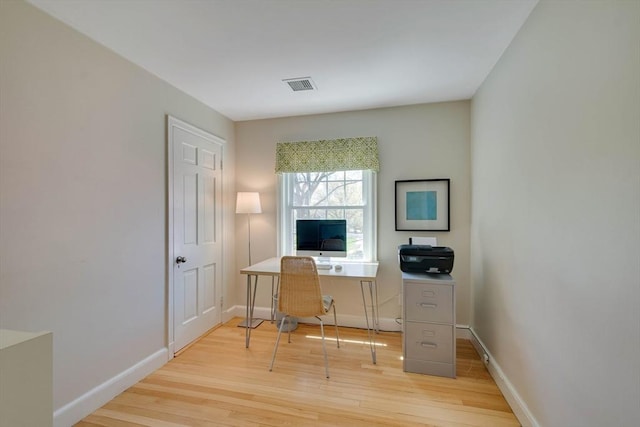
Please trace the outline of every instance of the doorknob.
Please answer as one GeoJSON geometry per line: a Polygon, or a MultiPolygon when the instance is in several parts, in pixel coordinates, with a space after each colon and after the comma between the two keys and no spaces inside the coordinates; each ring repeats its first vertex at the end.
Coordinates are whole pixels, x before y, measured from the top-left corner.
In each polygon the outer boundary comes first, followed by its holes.
{"type": "Polygon", "coordinates": [[[176,259],[176,263],[178,264],[183,263],[184,263],[188,260],[183,256],[178,256],[176,259]]]}

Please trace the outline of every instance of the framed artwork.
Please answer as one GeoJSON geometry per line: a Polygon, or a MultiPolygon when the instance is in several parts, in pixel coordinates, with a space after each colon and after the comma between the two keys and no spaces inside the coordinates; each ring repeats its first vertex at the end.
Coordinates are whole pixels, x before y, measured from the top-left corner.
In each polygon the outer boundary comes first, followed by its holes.
{"type": "Polygon", "coordinates": [[[425,180],[411,180],[395,181],[395,227],[396,231],[450,231],[450,179],[427,179],[425,180]]]}

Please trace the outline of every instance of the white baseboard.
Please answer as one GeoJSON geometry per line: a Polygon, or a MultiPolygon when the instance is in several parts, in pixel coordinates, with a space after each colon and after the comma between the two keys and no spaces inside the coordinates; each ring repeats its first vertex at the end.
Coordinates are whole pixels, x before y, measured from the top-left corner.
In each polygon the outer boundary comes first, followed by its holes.
{"type": "MultiPolygon", "coordinates": [[[[363,316],[347,315],[342,315],[338,314],[338,325],[342,327],[351,327],[355,328],[366,329],[366,320],[363,316]]],[[[388,318],[379,318],[379,330],[393,332],[402,332],[402,319],[388,318]]],[[[223,314],[223,323],[235,317],[240,317],[244,318],[246,315],[246,307],[237,305],[226,310],[223,314]]],[[[270,321],[271,317],[270,311],[270,307],[255,307],[253,317],[256,318],[270,321]]],[[[468,325],[456,325],[456,338],[470,339],[471,335],[468,325]]],[[[305,323],[317,324],[319,322],[314,318],[306,318],[300,320],[305,323]]],[[[326,316],[326,324],[333,324],[332,315],[326,316]]]]}
{"type": "Polygon", "coordinates": [[[168,360],[168,349],[164,348],[152,354],[141,361],[62,407],[54,411],[53,418],[53,423],[54,427],[67,427],[73,425],[92,413],[125,390],[138,382],[151,373],[163,366],[168,360]]]}
{"type": "Polygon", "coordinates": [[[244,307],[242,313],[243,314],[236,314],[239,312],[238,309],[239,306],[234,306],[227,309],[222,312],[222,323],[226,323],[234,317],[239,316],[245,317],[244,311],[244,307]]]}
{"type": "MultiPolygon", "coordinates": [[[[366,320],[364,316],[344,315],[337,314],[338,326],[366,329],[366,320]]],[[[386,318],[379,318],[379,330],[384,331],[392,331],[397,332],[402,331],[402,324],[397,322],[396,319],[386,318]]],[[[244,318],[246,315],[246,310],[245,306],[234,306],[224,313],[225,322],[234,317],[240,317],[244,318]]],[[[270,321],[271,317],[270,307],[254,307],[253,318],[270,321]]],[[[299,320],[305,323],[316,324],[319,322],[314,318],[304,318],[299,320]]],[[[323,318],[328,325],[333,325],[333,316],[330,314],[323,318]]],[[[372,319],[368,318],[371,325],[372,325],[372,319]]]]}
{"type": "Polygon", "coordinates": [[[485,360],[485,365],[519,421],[523,427],[540,427],[540,425],[530,411],[528,407],[513,385],[508,379],[497,362],[479,338],[473,329],[470,327],[470,340],[481,358],[485,360]]]}

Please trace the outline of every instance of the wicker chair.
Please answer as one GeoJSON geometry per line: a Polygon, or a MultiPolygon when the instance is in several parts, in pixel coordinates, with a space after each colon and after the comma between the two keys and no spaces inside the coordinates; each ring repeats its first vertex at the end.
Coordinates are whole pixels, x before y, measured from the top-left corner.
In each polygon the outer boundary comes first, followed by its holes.
{"type": "MultiPolygon", "coordinates": [[[[322,296],[316,264],[312,257],[283,256],[281,260],[280,280],[278,302],[278,311],[283,313],[278,332],[271,363],[269,370],[272,370],[281,335],[286,319],[291,316],[302,317],[316,317],[320,322],[326,377],[329,378],[328,362],[325,343],[324,327],[322,319],[318,316],[326,315],[333,307],[334,322],[336,330],[336,341],[339,349],[339,340],[336,311],[332,296],[322,296]]],[[[291,334],[289,329],[287,342],[291,343],[291,334]]]]}

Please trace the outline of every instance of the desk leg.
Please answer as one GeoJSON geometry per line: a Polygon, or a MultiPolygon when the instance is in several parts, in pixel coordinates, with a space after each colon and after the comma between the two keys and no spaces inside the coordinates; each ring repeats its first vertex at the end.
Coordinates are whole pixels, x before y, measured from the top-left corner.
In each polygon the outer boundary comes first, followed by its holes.
{"type": "Polygon", "coordinates": [[[375,282],[371,282],[369,283],[373,283],[375,300],[372,306],[372,310],[374,318],[375,332],[379,334],[379,313],[378,298],[378,294],[377,283],[375,282]]]}
{"type": "Polygon", "coordinates": [[[246,303],[246,314],[245,319],[246,323],[245,328],[245,334],[246,348],[249,348],[250,336],[251,329],[250,327],[252,319],[250,316],[250,312],[253,312],[252,307],[250,310],[251,292],[251,275],[247,275],[247,287],[246,292],[247,290],[246,303]]]}
{"type": "Polygon", "coordinates": [[[258,275],[249,275],[247,277],[247,291],[246,308],[245,329],[246,327],[245,334],[246,348],[249,348],[251,329],[258,326],[263,320],[255,319],[260,321],[254,325],[253,313],[255,305],[256,291],[258,279],[258,275]],[[252,276],[255,278],[253,286],[252,290],[251,278],[252,276]]]}
{"type": "Polygon", "coordinates": [[[363,301],[363,306],[364,310],[368,336],[369,340],[372,359],[373,364],[376,364],[376,351],[375,334],[375,330],[372,330],[371,325],[369,321],[369,316],[368,312],[366,299],[365,294],[365,282],[368,283],[369,291],[369,295],[372,307],[371,322],[374,328],[376,322],[375,318],[376,314],[376,310],[374,302],[374,294],[373,292],[374,282],[369,280],[368,281],[362,280],[360,282],[361,286],[361,290],[363,301]]]}

